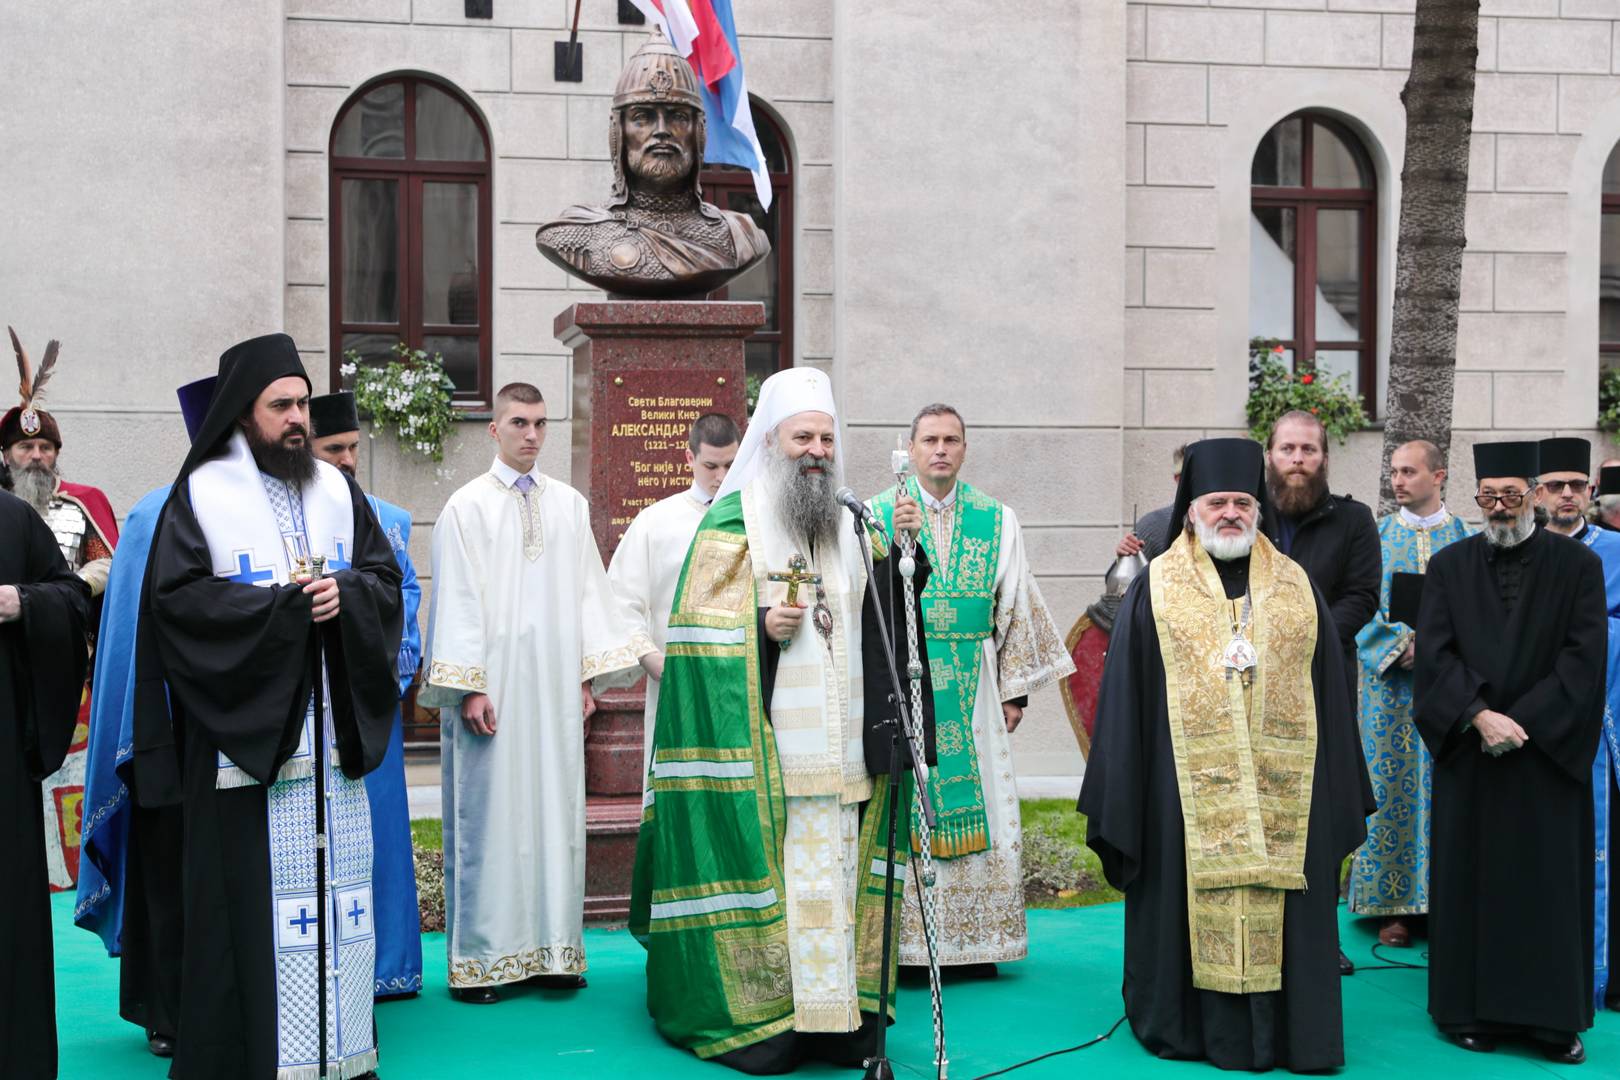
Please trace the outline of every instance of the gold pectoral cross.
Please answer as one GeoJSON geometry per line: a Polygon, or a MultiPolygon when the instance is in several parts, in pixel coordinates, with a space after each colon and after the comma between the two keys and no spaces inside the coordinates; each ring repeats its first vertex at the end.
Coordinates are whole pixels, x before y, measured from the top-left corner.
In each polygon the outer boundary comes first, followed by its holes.
{"type": "Polygon", "coordinates": [[[802,554],[794,554],[789,561],[789,570],[785,572],[770,572],[767,579],[772,582],[781,582],[787,584],[786,605],[796,607],[799,587],[804,584],[819,585],[822,580],[821,575],[808,572],[808,562],[802,554]]]}

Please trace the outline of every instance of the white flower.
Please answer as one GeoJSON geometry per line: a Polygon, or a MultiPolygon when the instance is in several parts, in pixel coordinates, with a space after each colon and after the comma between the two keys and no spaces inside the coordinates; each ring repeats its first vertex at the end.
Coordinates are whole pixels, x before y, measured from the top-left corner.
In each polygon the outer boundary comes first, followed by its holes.
{"type": "Polygon", "coordinates": [[[347,377],[355,374],[358,369],[358,364],[351,362],[345,362],[340,365],[340,375],[347,377]]]}

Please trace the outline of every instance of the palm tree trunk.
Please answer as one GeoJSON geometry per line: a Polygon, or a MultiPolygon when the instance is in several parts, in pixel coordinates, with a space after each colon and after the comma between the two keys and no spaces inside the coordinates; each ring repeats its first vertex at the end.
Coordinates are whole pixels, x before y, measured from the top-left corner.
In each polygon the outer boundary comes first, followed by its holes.
{"type": "Polygon", "coordinates": [[[1388,464],[1393,450],[1413,439],[1428,439],[1448,454],[1451,433],[1465,212],[1478,40],[1479,0],[1417,0],[1411,70],[1401,96],[1407,118],[1399,225],[1381,477],[1380,514],[1394,509],[1388,464]]]}

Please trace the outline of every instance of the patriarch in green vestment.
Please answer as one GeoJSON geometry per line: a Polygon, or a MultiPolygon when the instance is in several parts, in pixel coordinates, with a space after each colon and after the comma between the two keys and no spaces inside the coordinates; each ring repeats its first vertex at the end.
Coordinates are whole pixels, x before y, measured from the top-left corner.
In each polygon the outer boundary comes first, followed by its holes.
{"type": "MultiPolygon", "coordinates": [[[[826,375],[799,367],[768,378],[732,470],[698,529],[676,586],[632,889],[631,929],[648,950],[648,1008],[662,1036],[680,1046],[749,1074],[782,1073],[809,1059],[856,1067],[872,1050],[881,1016],[893,1018],[893,1001],[879,1003],[888,809],[893,797],[909,808],[911,783],[889,790],[891,686],[851,515],[833,499],[842,470],[836,409],[826,375]]],[[[900,575],[891,572],[886,544],[874,533],[875,578],[890,610],[903,613],[900,575]]],[[[895,525],[917,530],[921,513],[909,498],[896,507],[895,525]]],[[[909,838],[901,827],[895,871],[901,888],[909,838]]],[[[915,581],[919,594],[927,584],[928,560],[919,551],[915,581]]],[[[925,724],[932,689],[924,678],[925,724]]]]}

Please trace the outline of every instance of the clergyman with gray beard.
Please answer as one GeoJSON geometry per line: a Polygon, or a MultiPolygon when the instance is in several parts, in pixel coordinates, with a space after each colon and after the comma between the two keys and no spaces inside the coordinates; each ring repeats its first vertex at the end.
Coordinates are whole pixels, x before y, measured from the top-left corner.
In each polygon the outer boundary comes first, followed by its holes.
{"type": "Polygon", "coordinates": [[[1556,1063],[1578,1064],[1586,1057],[1579,1033],[1592,1025],[1594,1010],[1594,818],[1592,770],[1603,719],[1608,648],[1608,624],[1602,559],[1582,542],[1535,525],[1533,503],[1541,462],[1537,442],[1475,444],[1476,501],[1486,515],[1485,531],[1441,548],[1429,560],[1418,619],[1414,690],[1416,727],[1434,758],[1430,902],[1429,1011],[1440,1030],[1466,1051],[1490,1052],[1505,1038],[1529,1043],[1556,1063]]]}
{"type": "Polygon", "coordinates": [[[1079,810],[1087,816],[1087,838],[1109,882],[1126,895],[1124,1004],[1133,1034],[1156,1057],[1207,1060],[1222,1069],[1316,1071],[1342,1066],[1345,1059],[1340,981],[1334,965],[1339,867],[1366,837],[1364,819],[1374,804],[1328,605],[1303,568],[1279,552],[1259,530],[1266,508],[1263,447],[1250,439],[1206,439],[1187,448],[1164,550],[1130,586],[1110,634],[1079,810]],[[1254,869],[1233,880],[1233,855],[1254,869]],[[1257,824],[1233,832],[1221,823],[1246,820],[1257,824]],[[1253,742],[1231,740],[1232,730],[1254,732],[1253,742]],[[1217,775],[1231,781],[1207,785],[1202,778],[1217,775]]]}

